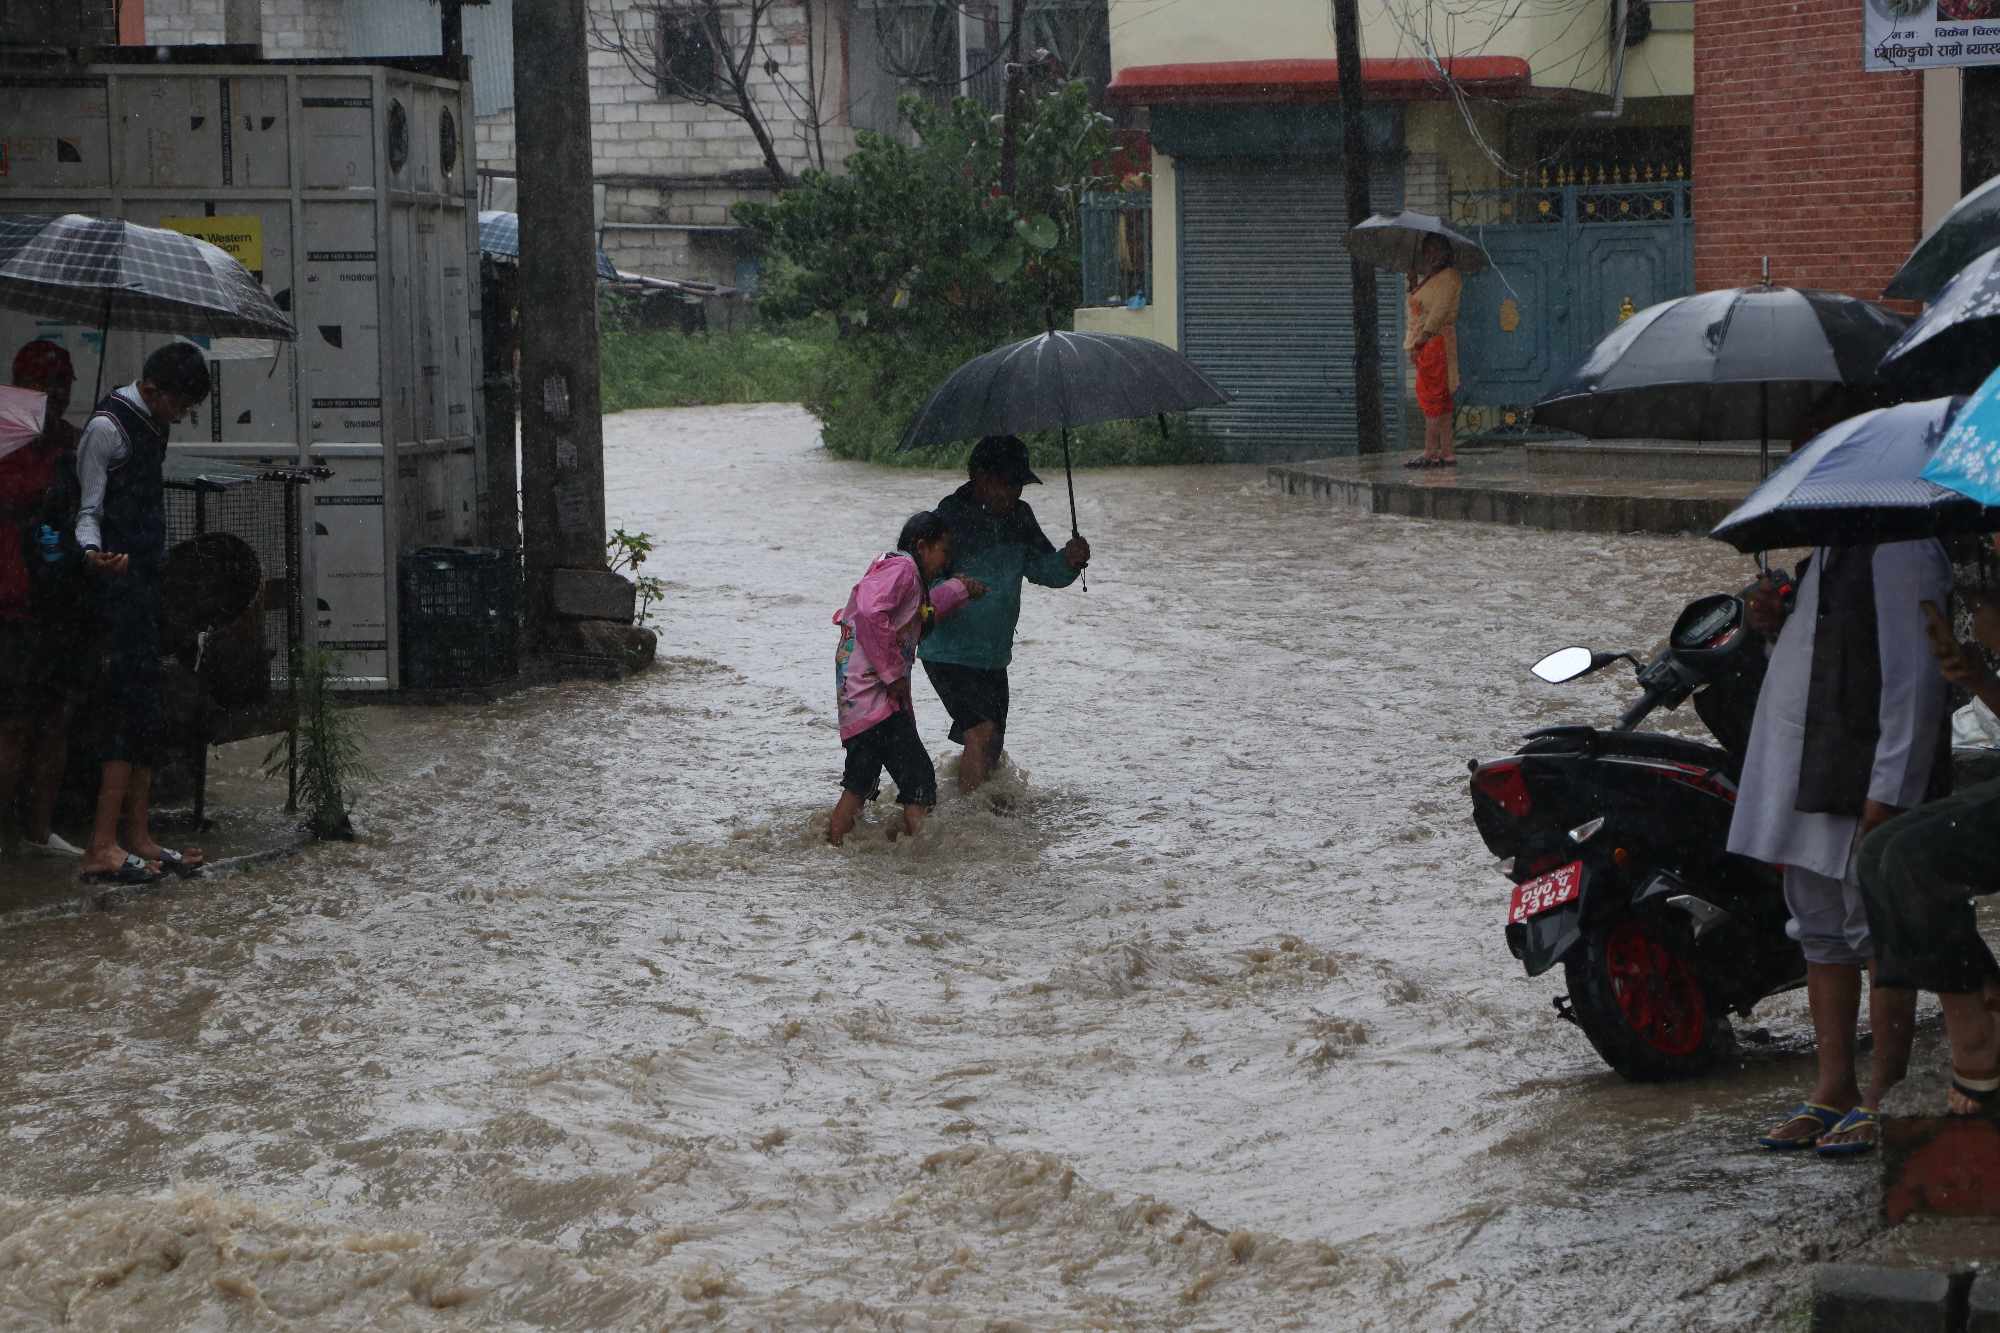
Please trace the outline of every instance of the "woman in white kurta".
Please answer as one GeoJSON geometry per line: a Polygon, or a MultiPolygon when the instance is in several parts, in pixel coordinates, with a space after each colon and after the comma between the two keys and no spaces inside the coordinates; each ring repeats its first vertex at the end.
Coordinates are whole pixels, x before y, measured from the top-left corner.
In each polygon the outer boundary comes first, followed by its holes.
{"type": "Polygon", "coordinates": [[[1880,1098],[1906,1072],[1914,1007],[1908,992],[1870,996],[1876,1048],[1867,1095],[1857,1086],[1854,1049],[1862,967],[1873,959],[1866,914],[1851,868],[1858,836],[1923,800],[1930,781],[1947,701],[1944,684],[1929,659],[1920,602],[1945,603],[1953,580],[1949,560],[1937,541],[1883,544],[1875,549],[1872,572],[1881,683],[1877,738],[1863,815],[1801,813],[1796,807],[1804,758],[1815,642],[1824,617],[1840,615],[1840,608],[1821,605],[1820,588],[1827,551],[1818,551],[1799,586],[1795,610],[1778,636],[1759,700],[1729,840],[1730,851],[1784,868],[1786,903],[1808,964],[1808,987],[1818,1044],[1819,1076],[1812,1094],[1787,1120],[1759,1141],[1773,1149],[1819,1146],[1831,1156],[1866,1150],[1877,1141],[1880,1098]]]}

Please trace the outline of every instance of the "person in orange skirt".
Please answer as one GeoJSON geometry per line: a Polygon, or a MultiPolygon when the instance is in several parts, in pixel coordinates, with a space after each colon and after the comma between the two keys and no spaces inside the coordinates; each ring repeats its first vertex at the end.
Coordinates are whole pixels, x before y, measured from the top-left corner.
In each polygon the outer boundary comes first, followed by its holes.
{"type": "Polygon", "coordinates": [[[1460,381],[1455,329],[1462,292],[1462,278],[1453,263],[1450,243],[1440,236],[1427,236],[1421,248],[1417,272],[1412,273],[1405,346],[1416,372],[1416,398],[1426,420],[1425,443],[1422,455],[1405,463],[1408,468],[1454,467],[1457,463],[1453,434],[1455,397],[1460,381]]]}

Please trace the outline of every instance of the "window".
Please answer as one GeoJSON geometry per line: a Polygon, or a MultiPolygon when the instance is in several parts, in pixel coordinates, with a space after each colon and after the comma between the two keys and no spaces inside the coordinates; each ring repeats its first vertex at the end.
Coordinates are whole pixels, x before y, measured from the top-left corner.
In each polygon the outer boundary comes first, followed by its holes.
{"type": "Polygon", "coordinates": [[[656,29],[657,55],[657,95],[662,98],[706,97],[714,93],[718,84],[716,44],[703,16],[662,11],[658,13],[656,29]]]}

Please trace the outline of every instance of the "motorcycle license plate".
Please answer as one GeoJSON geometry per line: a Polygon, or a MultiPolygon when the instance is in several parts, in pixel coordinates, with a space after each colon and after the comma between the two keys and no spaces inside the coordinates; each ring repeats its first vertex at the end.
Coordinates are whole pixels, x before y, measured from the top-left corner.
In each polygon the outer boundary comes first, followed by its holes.
{"type": "Polygon", "coordinates": [[[1577,900],[1580,895],[1582,863],[1576,862],[1514,887],[1507,919],[1509,924],[1521,924],[1532,918],[1577,900]]]}

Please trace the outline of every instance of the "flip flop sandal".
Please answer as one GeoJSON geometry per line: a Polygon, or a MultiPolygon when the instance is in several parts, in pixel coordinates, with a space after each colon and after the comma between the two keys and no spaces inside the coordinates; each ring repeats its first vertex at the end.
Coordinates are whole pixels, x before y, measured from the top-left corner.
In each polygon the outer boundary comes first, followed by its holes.
{"type": "Polygon", "coordinates": [[[161,846],[159,853],[159,860],[162,870],[183,878],[190,878],[201,874],[206,865],[205,860],[190,862],[182,851],[161,846]]]}
{"type": "Polygon", "coordinates": [[[1967,1076],[1954,1068],[1950,1088],[1974,1103],[1977,1109],[1972,1112],[1958,1112],[1947,1110],[1947,1116],[1959,1118],[1973,1118],[1991,1115],[1997,1109],[1994,1103],[2000,1099],[2000,1075],[1981,1077],[1967,1076]]]}
{"type": "Polygon", "coordinates": [[[1824,1158],[1845,1158],[1862,1156],[1873,1151],[1879,1144],[1881,1133],[1881,1122],[1877,1110],[1858,1106],[1851,1110],[1830,1130],[1823,1134],[1815,1149],[1817,1156],[1824,1158]],[[1830,1136],[1862,1132],[1869,1137],[1830,1144],[1824,1140],[1830,1136]]]}
{"type": "Polygon", "coordinates": [[[1415,470],[1425,468],[1431,465],[1430,459],[1419,457],[1403,462],[1402,467],[1407,470],[1415,470]]]}
{"type": "Polygon", "coordinates": [[[1795,1151],[1815,1146],[1819,1138],[1842,1120],[1846,1113],[1839,1109],[1812,1103],[1802,1103],[1792,1111],[1780,1125],[1758,1139],[1759,1146],[1771,1151],[1795,1151]],[[1781,1137],[1779,1132],[1803,1120],[1813,1122],[1816,1127],[1815,1132],[1799,1137],[1781,1137]]]}
{"type": "Polygon", "coordinates": [[[149,868],[146,862],[136,856],[128,854],[126,861],[115,870],[82,872],[78,880],[85,885],[120,886],[137,886],[158,883],[164,876],[163,872],[149,868]]]}

